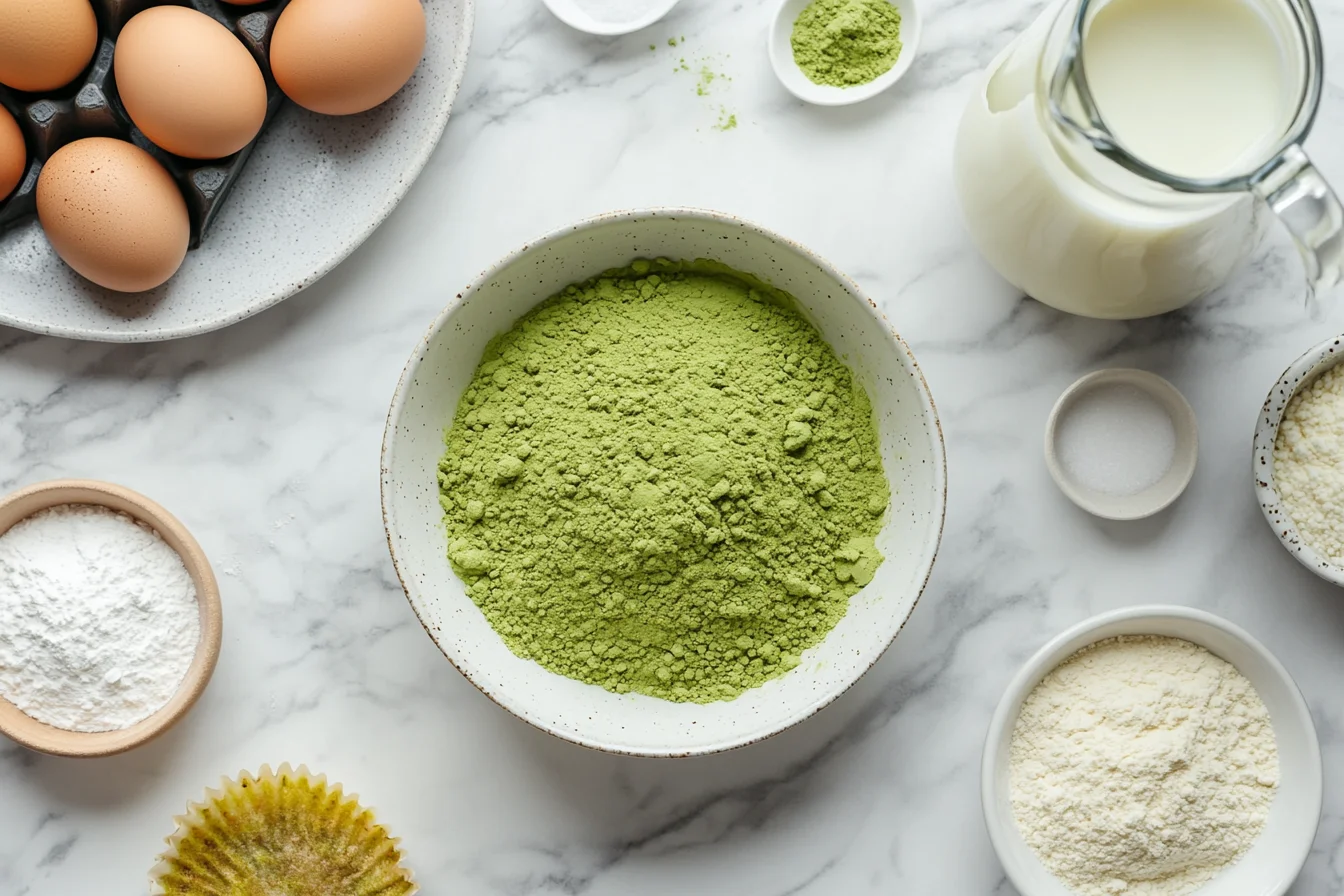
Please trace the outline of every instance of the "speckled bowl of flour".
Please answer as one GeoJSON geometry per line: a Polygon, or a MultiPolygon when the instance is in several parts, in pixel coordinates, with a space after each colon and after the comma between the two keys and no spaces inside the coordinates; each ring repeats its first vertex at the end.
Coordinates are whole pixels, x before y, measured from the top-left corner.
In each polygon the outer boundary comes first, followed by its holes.
{"type": "Polygon", "coordinates": [[[1332,561],[1303,536],[1284,503],[1276,478],[1275,461],[1275,447],[1285,414],[1293,400],[1327,371],[1344,361],[1344,335],[1325,341],[1309,350],[1288,367],[1267,396],[1256,425],[1253,447],[1253,480],[1258,502],[1266,520],[1282,544],[1296,560],[1321,578],[1339,586],[1344,586],[1344,567],[1332,561]]]}
{"type": "MultiPolygon", "coordinates": [[[[1319,824],[1323,793],[1321,755],[1314,725],[1303,697],[1287,671],[1265,647],[1241,629],[1207,612],[1178,606],[1142,606],[1100,614],[1067,630],[1039,649],[1011,681],[992,719],[982,761],[982,803],[989,836],[1008,876],[1021,896],[1072,896],[1073,892],[1051,873],[1025,840],[1016,821],[1010,797],[1010,747],[1023,703],[1049,673],[1080,649],[1107,639],[1134,635],[1176,638],[1195,643],[1233,666],[1255,689],[1267,709],[1277,744],[1280,779],[1262,831],[1242,858],[1195,891],[1200,896],[1279,896],[1287,891],[1305,863],[1319,824]]],[[[1166,893],[1159,885],[1155,889],[1129,892],[1166,893]]]]}

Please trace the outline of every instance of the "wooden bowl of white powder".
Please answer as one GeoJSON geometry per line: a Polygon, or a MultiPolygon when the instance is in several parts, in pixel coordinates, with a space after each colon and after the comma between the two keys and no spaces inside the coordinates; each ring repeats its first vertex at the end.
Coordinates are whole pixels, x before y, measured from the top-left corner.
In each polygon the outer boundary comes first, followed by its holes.
{"type": "Polygon", "coordinates": [[[1257,498],[1264,516],[1284,547],[1302,564],[1324,580],[1344,587],[1344,369],[1338,366],[1344,359],[1344,335],[1325,341],[1302,355],[1284,372],[1267,397],[1256,426],[1253,451],[1253,477],[1257,498]]]}
{"type": "Polygon", "coordinates": [[[1008,876],[1022,896],[1108,896],[1115,893],[1216,896],[1281,896],[1297,877],[1315,839],[1322,803],[1322,765],[1315,729],[1305,701],[1286,670],[1264,647],[1239,628],[1207,612],[1176,606],[1144,606],[1101,614],[1066,631],[1038,650],[1011,682],[991,721],[982,764],[982,801],[988,832],[1008,876]]]}
{"type": "Polygon", "coordinates": [[[119,486],[94,481],[62,480],[33,485],[0,500],[0,732],[30,749],[66,757],[95,757],[116,754],[146,743],[180,720],[201,695],[215,668],[221,643],[222,617],[217,582],[201,547],[181,523],[155,502],[119,486]]]}

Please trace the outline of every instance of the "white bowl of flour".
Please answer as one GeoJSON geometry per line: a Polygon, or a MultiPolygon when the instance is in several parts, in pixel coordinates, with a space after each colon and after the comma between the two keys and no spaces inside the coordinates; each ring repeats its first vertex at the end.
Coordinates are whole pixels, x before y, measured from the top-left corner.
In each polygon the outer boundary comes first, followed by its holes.
{"type": "Polygon", "coordinates": [[[982,802],[989,835],[1010,880],[1023,896],[1068,896],[1115,893],[1137,896],[1280,896],[1291,886],[1306,859],[1317,831],[1322,801],[1322,766],[1315,729],[1305,701],[1286,670],[1264,647],[1236,626],[1203,611],[1173,606],[1144,606],[1102,614],[1063,632],[1034,655],[1011,682],[991,721],[982,764],[982,802]]]}

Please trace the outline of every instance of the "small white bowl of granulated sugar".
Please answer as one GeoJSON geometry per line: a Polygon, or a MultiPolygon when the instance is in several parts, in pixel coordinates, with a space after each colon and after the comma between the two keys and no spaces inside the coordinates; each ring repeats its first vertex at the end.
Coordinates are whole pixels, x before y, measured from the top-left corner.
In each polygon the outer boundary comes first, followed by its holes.
{"type": "Polygon", "coordinates": [[[1022,896],[1108,896],[1129,891],[1169,896],[1282,896],[1300,872],[1315,839],[1322,803],[1322,760],[1310,712],[1290,675],[1268,650],[1243,630],[1207,612],[1176,606],[1143,606],[1102,614],[1065,631],[1041,648],[1011,681],[991,721],[982,762],[982,803],[989,836],[1009,878],[1022,896]]]}
{"type": "Polygon", "coordinates": [[[1095,516],[1113,520],[1136,520],[1151,516],[1170,506],[1185,490],[1193,476],[1198,456],[1198,428],[1194,411],[1172,383],[1150,372],[1129,368],[1110,368],[1089,373],[1075,382],[1059,397],[1046,424],[1045,458],[1048,471],[1063,493],[1075,504],[1095,516]]]}
{"type": "Polygon", "coordinates": [[[0,500],[0,732],[30,749],[68,757],[96,757],[123,752],[155,738],[183,717],[202,693],[216,665],[221,642],[222,616],[217,581],[199,544],[179,521],[153,501],[120,486],[86,480],[62,480],[31,486],[0,500]]]}

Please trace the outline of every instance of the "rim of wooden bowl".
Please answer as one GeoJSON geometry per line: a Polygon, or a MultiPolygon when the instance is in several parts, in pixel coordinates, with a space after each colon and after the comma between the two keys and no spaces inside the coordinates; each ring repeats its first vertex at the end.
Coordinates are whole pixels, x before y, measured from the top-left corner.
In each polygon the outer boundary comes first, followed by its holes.
{"type": "Polygon", "coordinates": [[[196,587],[202,632],[192,662],[172,699],[154,714],[128,728],[98,733],[68,731],[37,721],[0,696],[0,732],[27,748],[52,755],[77,758],[103,757],[121,753],[142,745],[164,733],[184,717],[203,692],[216,667],[222,639],[222,609],[217,580],[202,548],[183,524],[159,504],[125,487],[95,480],[63,479],[34,484],[0,499],[0,535],[19,522],[43,510],[62,505],[98,505],[120,512],[152,528],[181,558],[196,587]]]}

